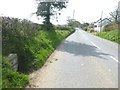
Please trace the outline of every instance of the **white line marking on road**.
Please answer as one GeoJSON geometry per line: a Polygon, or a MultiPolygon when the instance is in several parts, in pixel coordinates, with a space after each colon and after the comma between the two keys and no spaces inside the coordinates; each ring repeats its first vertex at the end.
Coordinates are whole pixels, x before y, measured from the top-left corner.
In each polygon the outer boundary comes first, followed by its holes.
{"type": "Polygon", "coordinates": [[[92,42],[91,42],[93,45],[99,49],[101,49],[101,48],[97,46],[97,45],[92,42]]]}
{"type": "Polygon", "coordinates": [[[115,61],[119,63],[120,63],[117,59],[112,56],[109,57],[111,58],[115,61]]]}

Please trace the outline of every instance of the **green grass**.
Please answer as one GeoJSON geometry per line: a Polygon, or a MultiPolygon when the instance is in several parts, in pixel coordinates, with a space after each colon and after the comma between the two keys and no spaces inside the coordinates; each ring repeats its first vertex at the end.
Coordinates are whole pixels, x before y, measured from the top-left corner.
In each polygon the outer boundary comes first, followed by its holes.
{"type": "Polygon", "coordinates": [[[13,70],[11,70],[10,65],[7,59],[8,58],[3,57],[2,66],[2,87],[3,89],[8,88],[17,88],[15,87],[20,88],[21,88],[25,86],[29,81],[28,80],[28,76],[24,74],[17,72],[13,70]]]}
{"type": "Polygon", "coordinates": [[[5,88],[21,88],[25,86],[28,82],[28,76],[24,74],[21,74],[15,71],[8,69],[3,69],[3,73],[2,71],[3,75],[2,80],[2,87],[5,88]]]}
{"type": "Polygon", "coordinates": [[[27,73],[28,74],[35,70],[36,70],[42,67],[46,61],[47,59],[51,54],[58,46],[64,39],[65,38],[73,32],[73,30],[55,30],[53,31],[40,31],[40,33],[36,36],[31,39],[28,40],[25,45],[24,50],[23,52],[20,52],[19,63],[19,67],[20,67],[19,71],[22,72],[22,73],[20,73],[10,69],[11,68],[9,63],[6,57],[3,57],[2,64],[2,86],[4,89],[7,88],[21,88],[26,86],[26,83],[27,85],[29,81],[28,77],[27,73]],[[22,74],[25,73],[27,74],[22,74]]]}
{"type": "Polygon", "coordinates": [[[42,67],[46,61],[47,59],[51,54],[57,47],[61,42],[61,41],[73,32],[73,30],[55,30],[53,31],[41,31],[38,35],[34,37],[26,43],[24,50],[25,50],[23,55],[23,52],[21,56],[21,57],[20,61],[21,60],[19,64],[20,64],[20,71],[25,73],[29,73],[33,71],[33,70],[37,70],[37,69],[42,67]]]}
{"type": "Polygon", "coordinates": [[[65,38],[73,32],[75,30],[56,30],[52,31],[42,31],[36,36],[31,39],[28,40],[25,45],[24,50],[23,52],[20,52],[19,61],[18,60],[19,66],[19,71],[23,73],[21,73],[17,72],[10,69],[11,68],[7,59],[8,58],[3,57],[2,64],[2,76],[3,74],[2,81],[2,87],[5,88],[19,88],[23,87],[29,82],[28,79],[28,75],[22,74],[24,73],[28,74],[35,70],[36,70],[42,67],[46,61],[47,59],[51,54],[58,46],[64,39],[65,38]]]}
{"type": "Polygon", "coordinates": [[[47,59],[51,54],[58,46],[62,41],[63,40],[74,31],[70,28],[64,27],[65,26],[56,27],[56,29],[61,29],[59,30],[55,30],[45,31],[45,28],[42,28],[42,25],[33,23],[31,21],[25,20],[21,20],[16,18],[2,17],[2,42],[3,40],[2,49],[2,58],[0,62],[2,61],[2,69],[0,69],[0,70],[2,73],[2,87],[5,88],[16,88],[23,87],[29,82],[28,78],[28,74],[42,67],[46,61],[47,59]],[[6,57],[12,53],[13,53],[17,54],[18,58],[18,71],[16,71],[12,70],[6,57]]]}
{"type": "Polygon", "coordinates": [[[120,33],[120,31],[116,30],[114,30],[112,31],[102,32],[96,33],[96,35],[102,38],[115,42],[120,44],[120,35],[117,34],[120,33]]]}

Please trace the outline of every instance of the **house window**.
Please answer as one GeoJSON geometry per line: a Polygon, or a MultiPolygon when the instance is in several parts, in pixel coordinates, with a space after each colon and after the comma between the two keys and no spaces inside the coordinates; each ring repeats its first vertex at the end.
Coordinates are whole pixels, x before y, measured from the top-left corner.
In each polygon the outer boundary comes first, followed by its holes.
{"type": "Polygon", "coordinates": [[[97,25],[94,25],[94,27],[97,27],[97,25]]]}

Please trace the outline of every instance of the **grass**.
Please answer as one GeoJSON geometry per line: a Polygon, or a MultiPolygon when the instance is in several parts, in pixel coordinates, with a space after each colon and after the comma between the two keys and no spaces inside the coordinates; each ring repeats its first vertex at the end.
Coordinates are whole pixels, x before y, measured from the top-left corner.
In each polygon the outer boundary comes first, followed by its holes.
{"type": "Polygon", "coordinates": [[[55,30],[45,31],[45,28],[42,28],[42,25],[33,23],[31,21],[18,19],[17,18],[3,17],[2,18],[2,42],[3,40],[2,49],[2,59],[0,59],[0,65],[2,62],[2,69],[0,69],[0,70],[2,73],[2,88],[19,88],[23,87],[29,82],[28,78],[28,74],[32,73],[31,72],[40,68],[43,66],[47,59],[51,54],[64,39],[73,32],[75,31],[70,28],[69,28],[62,26],[56,27],[56,29],[61,29],[59,30],[55,30]],[[7,58],[9,54],[10,54],[13,53],[17,54],[18,58],[18,71],[16,71],[12,70],[9,63],[7,58]]]}
{"type": "Polygon", "coordinates": [[[120,31],[116,30],[111,30],[113,31],[109,31],[96,33],[96,36],[98,36],[105,39],[115,42],[119,44],[120,44],[120,34],[119,36],[120,31]]]}
{"type": "Polygon", "coordinates": [[[9,62],[8,62],[7,58],[3,57],[2,66],[2,87],[3,89],[8,88],[17,88],[15,87],[20,88],[21,88],[25,86],[29,81],[28,80],[28,76],[24,74],[22,74],[11,69],[10,66],[9,62]]]}
{"type": "Polygon", "coordinates": [[[25,87],[25,86],[28,82],[28,76],[24,74],[21,74],[15,71],[8,69],[3,69],[3,73],[2,71],[3,75],[2,80],[2,87],[5,88],[20,88],[25,87]]]}
{"type": "Polygon", "coordinates": [[[32,39],[27,40],[27,41],[23,50],[24,50],[24,51],[20,53],[19,58],[19,62],[18,60],[19,66],[19,72],[14,71],[10,69],[10,66],[8,61],[7,58],[3,57],[2,64],[2,76],[3,74],[2,81],[2,85],[3,89],[8,88],[20,88],[24,87],[29,83],[28,74],[35,70],[36,70],[42,67],[46,61],[47,59],[51,54],[65,38],[73,32],[75,31],[73,30],[55,30],[53,31],[40,31],[38,35],[33,37],[32,39]],[[22,73],[19,73],[20,72],[22,73]]]}
{"type": "Polygon", "coordinates": [[[20,69],[19,69],[21,72],[28,73],[32,72],[33,70],[37,70],[37,69],[42,67],[46,61],[47,59],[51,54],[57,47],[61,42],[61,41],[73,32],[73,30],[56,30],[52,31],[41,31],[38,35],[34,37],[26,43],[25,48],[25,52],[23,53],[26,53],[21,55],[20,64],[19,62],[20,69]]]}
{"type": "Polygon", "coordinates": [[[53,31],[40,31],[40,33],[38,35],[27,41],[25,47],[24,46],[24,51],[21,56],[19,63],[20,64],[19,67],[20,67],[19,71],[23,73],[21,73],[17,72],[11,69],[10,65],[6,57],[3,57],[2,60],[2,85],[3,89],[12,88],[22,88],[26,86],[29,82],[28,75],[26,74],[30,74],[29,73],[42,67],[46,61],[47,59],[51,54],[64,39],[65,38],[73,32],[75,30],[57,30],[53,31]]]}

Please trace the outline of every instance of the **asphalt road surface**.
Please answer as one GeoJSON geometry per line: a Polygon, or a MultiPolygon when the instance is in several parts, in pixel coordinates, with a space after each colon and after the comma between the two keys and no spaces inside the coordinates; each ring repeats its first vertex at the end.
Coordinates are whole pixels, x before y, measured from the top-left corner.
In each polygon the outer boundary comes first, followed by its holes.
{"type": "Polygon", "coordinates": [[[26,87],[37,88],[118,88],[118,64],[120,63],[118,60],[118,44],[112,42],[95,36],[88,33],[80,29],[77,29],[74,33],[67,38],[63,42],[58,48],[50,57],[47,61],[43,68],[30,74],[30,85],[26,87]]]}

